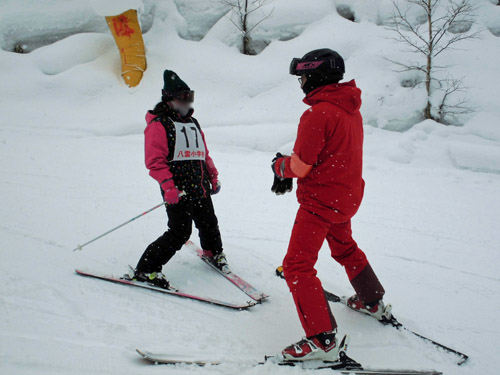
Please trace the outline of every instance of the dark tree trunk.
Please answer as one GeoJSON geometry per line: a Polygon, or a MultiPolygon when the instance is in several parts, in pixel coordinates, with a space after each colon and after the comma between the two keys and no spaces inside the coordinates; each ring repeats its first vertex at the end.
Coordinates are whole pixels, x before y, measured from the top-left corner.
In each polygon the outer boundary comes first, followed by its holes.
{"type": "Polygon", "coordinates": [[[242,24],[243,38],[243,54],[247,55],[251,54],[249,52],[249,39],[247,23],[248,9],[248,0],[245,0],[245,4],[243,20],[242,24]]]}
{"type": "Polygon", "coordinates": [[[432,119],[430,98],[431,96],[431,90],[432,56],[433,52],[432,37],[432,5],[431,0],[429,0],[427,4],[428,25],[429,31],[428,29],[429,35],[429,49],[427,53],[426,75],[426,79],[427,103],[426,107],[424,111],[424,115],[425,119],[432,119]]]}
{"type": "Polygon", "coordinates": [[[243,53],[246,55],[255,55],[255,51],[253,49],[251,45],[251,38],[248,34],[243,37],[243,53]]]}
{"type": "Polygon", "coordinates": [[[248,0],[245,0],[245,4],[244,13],[242,21],[243,43],[242,52],[246,55],[255,55],[255,53],[252,47],[251,46],[251,38],[248,31],[247,19],[248,15],[248,0]]]}

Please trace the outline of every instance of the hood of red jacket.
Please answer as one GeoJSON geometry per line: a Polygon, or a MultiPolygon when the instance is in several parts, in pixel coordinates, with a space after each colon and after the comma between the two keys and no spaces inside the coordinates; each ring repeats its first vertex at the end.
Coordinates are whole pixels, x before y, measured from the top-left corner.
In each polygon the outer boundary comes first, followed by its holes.
{"type": "Polygon", "coordinates": [[[355,81],[352,80],[348,82],[327,85],[318,88],[309,93],[304,99],[304,103],[312,106],[321,102],[329,102],[343,109],[349,113],[354,113],[360,110],[361,104],[361,90],[356,85],[355,81]]]}
{"type": "Polygon", "coordinates": [[[152,111],[148,111],[146,114],[146,123],[149,124],[153,119],[157,117],[157,115],[152,113],[150,112],[152,111]]]}

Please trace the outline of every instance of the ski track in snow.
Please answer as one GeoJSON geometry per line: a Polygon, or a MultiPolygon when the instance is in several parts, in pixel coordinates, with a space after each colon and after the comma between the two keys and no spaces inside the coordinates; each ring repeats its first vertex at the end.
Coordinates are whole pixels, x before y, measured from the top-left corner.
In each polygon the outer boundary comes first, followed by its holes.
{"type": "Polygon", "coordinates": [[[415,262],[420,263],[425,265],[429,265],[451,271],[454,271],[458,273],[463,273],[464,275],[473,276],[475,277],[493,281],[498,282],[500,282],[500,278],[489,277],[474,273],[461,270],[455,268],[449,267],[431,262],[424,261],[405,257],[390,255],[387,256],[389,257],[399,259],[410,262],[415,262]]]}

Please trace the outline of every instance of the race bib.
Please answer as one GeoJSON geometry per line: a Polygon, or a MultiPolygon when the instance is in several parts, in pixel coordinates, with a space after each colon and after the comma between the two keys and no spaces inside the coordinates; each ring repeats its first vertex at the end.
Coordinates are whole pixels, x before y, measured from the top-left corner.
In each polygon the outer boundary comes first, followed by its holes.
{"type": "Polygon", "coordinates": [[[205,160],[206,156],[206,151],[204,142],[200,131],[194,123],[187,123],[173,122],[176,130],[175,149],[173,160],[176,161],[199,160],[205,160]]]}

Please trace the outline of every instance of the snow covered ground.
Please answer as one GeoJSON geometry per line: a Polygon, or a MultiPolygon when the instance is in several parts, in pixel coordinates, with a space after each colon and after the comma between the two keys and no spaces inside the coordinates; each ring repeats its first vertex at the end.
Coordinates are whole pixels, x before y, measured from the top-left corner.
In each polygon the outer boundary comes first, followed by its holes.
{"type": "MultiPolygon", "coordinates": [[[[210,368],[150,366],[140,360],[134,348],[173,353],[192,353],[201,358],[251,361],[276,352],[304,335],[285,283],[273,275],[285,253],[297,206],[293,193],[279,198],[270,193],[272,178],[269,163],[277,149],[289,150],[303,106],[297,80],[287,74],[289,60],[319,46],[337,49],[346,59],[347,79],[355,78],[364,92],[366,196],[353,223],[355,238],[368,255],[385,288],[396,315],[407,327],[470,355],[470,362],[461,368],[455,365],[456,358],[408,334],[380,325],[337,304],[331,304],[342,333],[351,334],[350,356],[371,367],[438,369],[447,374],[498,374],[499,360],[500,262],[500,100],[498,96],[500,41],[494,25],[500,24],[500,8],[491,1],[481,1],[480,24],[485,29],[482,39],[467,44],[465,50],[450,51],[449,60],[459,61],[451,69],[464,75],[476,113],[463,119],[464,126],[444,127],[428,120],[414,125],[414,115],[421,102],[421,90],[401,87],[401,78],[380,55],[400,53],[378,21],[387,13],[387,1],[377,7],[360,0],[351,2],[360,17],[355,24],[337,15],[333,1],[317,1],[313,7],[298,1],[276,1],[275,17],[262,26],[258,34],[273,40],[258,56],[243,56],[236,50],[234,32],[219,5],[200,18],[203,1],[163,2],[152,9],[153,2],[144,0],[143,23],[149,22],[146,35],[148,69],[140,86],[131,90],[121,81],[119,56],[112,38],[86,1],[44,1],[55,14],[51,18],[37,1],[2,1],[0,64],[0,192],[2,219],[0,226],[0,374],[300,374],[309,372],[294,368],[258,367],[233,364],[210,368]],[[143,114],[159,100],[163,69],[173,69],[196,90],[196,116],[204,127],[210,150],[221,176],[223,189],[214,199],[228,259],[236,272],[270,296],[269,301],[242,313],[75,276],[75,267],[120,274],[137,261],[146,245],[166,229],[166,215],[161,208],[78,252],[70,251],[77,245],[161,202],[158,188],[143,166],[143,114]],[[74,35],[24,54],[7,52],[15,34],[33,39],[44,28],[54,39],[61,35],[74,35]],[[299,37],[279,41],[280,32],[299,37]]],[[[244,303],[246,297],[184,249],[163,269],[175,285],[186,291],[244,303]]],[[[330,259],[325,247],[317,266],[324,288],[340,294],[353,293],[342,269],[330,259]]]]}

